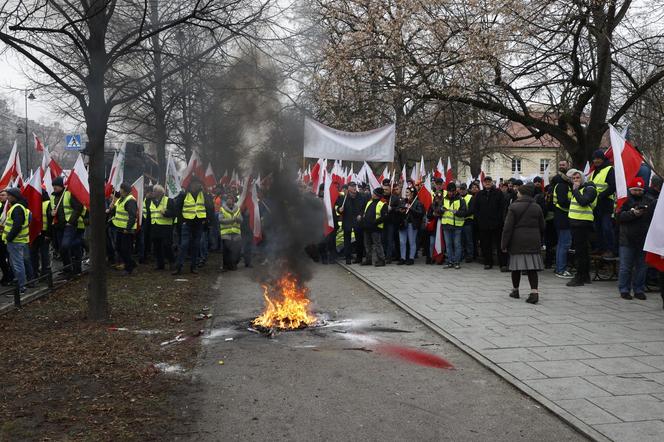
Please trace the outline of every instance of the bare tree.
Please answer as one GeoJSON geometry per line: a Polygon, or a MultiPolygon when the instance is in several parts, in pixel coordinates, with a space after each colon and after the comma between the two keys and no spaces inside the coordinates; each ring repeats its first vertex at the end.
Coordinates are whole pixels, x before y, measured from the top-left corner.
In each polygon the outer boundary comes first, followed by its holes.
{"type": "MultiPolygon", "coordinates": [[[[150,42],[154,36],[187,25],[208,29],[213,32],[220,29],[241,35],[263,12],[267,4],[241,1],[223,2],[212,0],[197,0],[188,4],[172,0],[164,3],[164,8],[169,9],[168,19],[155,24],[150,22],[150,0],[84,0],[73,2],[16,0],[3,3],[0,12],[0,41],[28,60],[41,72],[76,100],[85,118],[89,156],[91,255],[91,276],[89,280],[88,314],[91,319],[102,320],[108,317],[105,259],[104,154],[104,143],[110,117],[114,109],[134,100],[153,87],[152,74],[141,71],[137,65],[138,54],[151,51],[150,42]]],[[[162,73],[161,79],[170,77],[181,70],[182,66],[176,66],[162,73]]]]}

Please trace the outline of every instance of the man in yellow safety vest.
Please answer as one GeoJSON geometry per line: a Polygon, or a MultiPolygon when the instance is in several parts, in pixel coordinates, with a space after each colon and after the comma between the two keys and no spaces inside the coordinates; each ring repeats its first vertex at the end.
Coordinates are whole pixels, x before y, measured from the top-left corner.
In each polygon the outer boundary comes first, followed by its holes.
{"type": "Polygon", "coordinates": [[[117,228],[116,239],[116,246],[120,257],[124,264],[124,274],[130,276],[136,266],[136,264],[132,257],[132,251],[134,242],[134,238],[138,225],[138,216],[142,216],[138,212],[138,205],[135,198],[131,193],[131,185],[123,182],[120,186],[120,197],[112,209],[111,209],[113,217],[112,223],[117,228]]]}
{"type": "Polygon", "coordinates": [[[151,198],[146,201],[147,211],[147,217],[150,221],[150,235],[157,264],[156,270],[165,270],[165,259],[168,260],[170,267],[174,265],[175,260],[172,247],[173,227],[174,223],[175,207],[174,201],[165,195],[165,188],[158,184],[153,186],[151,198]]]}
{"type": "Polygon", "coordinates": [[[180,223],[179,248],[176,263],[176,268],[172,274],[177,275],[181,274],[186,257],[190,256],[190,271],[194,274],[198,273],[197,269],[200,255],[201,238],[204,228],[208,222],[208,216],[212,216],[213,212],[212,202],[207,200],[202,188],[201,180],[198,176],[193,176],[190,181],[187,191],[180,194],[177,198],[175,203],[178,222],[180,223]]]}
{"type": "Polygon", "coordinates": [[[236,197],[228,194],[220,207],[219,214],[219,231],[222,243],[223,265],[222,270],[237,270],[237,265],[239,261],[242,238],[241,237],[241,229],[242,217],[240,209],[236,204],[236,197]]]}
{"type": "Polygon", "coordinates": [[[615,194],[616,188],[614,167],[612,167],[603,150],[599,149],[594,152],[592,161],[595,168],[590,179],[595,185],[597,192],[597,199],[594,211],[594,218],[595,230],[597,234],[597,240],[596,251],[603,254],[608,257],[613,256],[615,251],[613,216],[615,205],[615,194]]]}
{"type": "Polygon", "coordinates": [[[25,293],[26,280],[32,279],[32,269],[29,257],[29,250],[28,246],[29,238],[29,226],[31,214],[27,207],[27,203],[21,194],[19,188],[11,188],[7,190],[10,207],[7,213],[7,217],[2,235],[2,241],[7,244],[10,260],[14,274],[17,280],[20,293],[25,293]]]}
{"type": "Polygon", "coordinates": [[[53,191],[51,202],[54,233],[56,237],[56,242],[59,246],[64,269],[62,274],[69,275],[81,273],[81,264],[83,249],[83,234],[85,229],[85,225],[83,219],[87,209],[69,191],[65,189],[62,177],[57,177],[52,181],[53,191]]]}
{"type": "Polygon", "coordinates": [[[572,195],[569,208],[569,220],[572,236],[572,243],[574,248],[577,265],[577,273],[566,285],[571,287],[582,286],[586,283],[590,283],[590,264],[589,241],[590,236],[593,230],[594,216],[593,212],[597,199],[597,192],[594,184],[591,181],[585,182],[584,173],[576,169],[571,169],[566,173],[572,182],[572,195]]]}
{"type": "Polygon", "coordinates": [[[33,272],[41,276],[48,274],[51,270],[50,265],[50,256],[49,251],[52,232],[52,222],[53,218],[51,212],[52,208],[50,199],[46,190],[42,188],[42,229],[39,235],[35,238],[30,246],[30,256],[33,272]]]}

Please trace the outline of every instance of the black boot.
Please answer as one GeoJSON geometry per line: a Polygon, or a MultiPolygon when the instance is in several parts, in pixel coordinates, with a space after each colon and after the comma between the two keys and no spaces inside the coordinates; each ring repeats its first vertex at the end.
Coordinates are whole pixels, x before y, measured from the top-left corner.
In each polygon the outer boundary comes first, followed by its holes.
{"type": "Polygon", "coordinates": [[[182,272],[182,268],[180,267],[176,267],[174,271],[171,274],[175,276],[176,275],[180,275],[182,272]]]}
{"type": "Polygon", "coordinates": [[[529,296],[526,301],[528,303],[533,304],[537,304],[538,300],[538,293],[531,292],[529,296]]]}
{"type": "Polygon", "coordinates": [[[518,289],[513,289],[509,295],[512,298],[518,299],[520,298],[519,291],[518,289]]]}

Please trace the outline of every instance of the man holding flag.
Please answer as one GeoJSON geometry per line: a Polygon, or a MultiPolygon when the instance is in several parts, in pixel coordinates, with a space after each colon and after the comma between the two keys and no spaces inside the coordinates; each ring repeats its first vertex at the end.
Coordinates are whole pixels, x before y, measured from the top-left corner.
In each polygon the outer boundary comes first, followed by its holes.
{"type": "Polygon", "coordinates": [[[208,221],[208,215],[212,216],[213,208],[208,206],[202,187],[201,179],[194,174],[190,176],[187,191],[182,193],[175,201],[177,218],[180,225],[180,239],[179,250],[176,262],[176,270],[171,274],[176,275],[181,274],[185,259],[189,255],[191,262],[190,269],[191,273],[197,274],[198,262],[200,254],[201,236],[208,221]]]}
{"type": "Polygon", "coordinates": [[[63,273],[66,275],[77,274],[81,273],[82,267],[82,257],[83,235],[85,227],[83,219],[86,212],[84,205],[71,193],[69,189],[65,189],[64,182],[62,177],[56,177],[52,183],[54,191],[51,200],[53,223],[53,228],[59,245],[64,268],[63,273]]]}
{"type": "Polygon", "coordinates": [[[26,202],[18,188],[11,188],[7,190],[8,198],[7,200],[10,206],[2,235],[2,241],[6,243],[13,271],[18,283],[19,290],[22,295],[26,290],[26,281],[33,278],[33,274],[29,256],[29,227],[31,215],[26,202]]]}
{"type": "Polygon", "coordinates": [[[594,170],[589,180],[593,182],[597,191],[597,200],[594,212],[594,221],[598,239],[597,250],[607,256],[613,256],[614,252],[614,233],[612,216],[614,211],[615,203],[616,183],[615,172],[603,150],[599,149],[594,152],[592,159],[594,170]]]}
{"type": "Polygon", "coordinates": [[[140,216],[136,199],[131,192],[131,186],[127,183],[120,184],[120,197],[115,205],[111,208],[112,224],[117,228],[116,239],[116,244],[120,258],[124,262],[124,275],[131,275],[136,265],[132,257],[133,240],[137,227],[138,216],[140,216]]]}

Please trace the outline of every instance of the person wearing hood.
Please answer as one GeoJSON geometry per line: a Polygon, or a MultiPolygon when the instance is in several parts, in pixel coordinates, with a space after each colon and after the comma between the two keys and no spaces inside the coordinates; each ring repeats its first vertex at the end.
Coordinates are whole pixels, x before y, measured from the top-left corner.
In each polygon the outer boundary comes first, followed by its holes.
{"type": "Polygon", "coordinates": [[[545,231],[545,221],[541,207],[534,201],[535,187],[531,182],[520,186],[517,192],[517,198],[509,207],[502,233],[501,246],[503,252],[509,253],[509,265],[513,288],[509,296],[513,298],[519,298],[519,288],[522,271],[527,273],[530,286],[530,294],[526,302],[535,305],[538,301],[538,272],[544,268],[540,252],[541,246],[541,239],[545,231]]]}
{"type": "MultiPolygon", "coordinates": [[[[0,268],[3,274],[0,283],[3,287],[11,284],[14,278],[14,275],[10,263],[6,243],[0,240],[0,268]]],[[[7,205],[8,194],[6,190],[0,190],[0,213],[3,215],[0,218],[0,232],[4,225],[6,220],[6,214],[5,205],[7,205]]]]}
{"type": "Polygon", "coordinates": [[[597,252],[603,254],[608,257],[614,256],[615,245],[614,238],[613,214],[616,200],[615,195],[616,189],[615,176],[615,172],[603,150],[599,149],[593,153],[592,160],[594,170],[589,180],[593,182],[597,191],[597,200],[594,212],[594,216],[595,230],[597,234],[597,252]]]}
{"type": "Polygon", "coordinates": [[[383,223],[387,214],[387,204],[383,201],[384,193],[382,187],[376,187],[372,193],[372,199],[367,202],[364,208],[362,220],[362,225],[364,232],[364,246],[365,258],[361,265],[371,265],[372,263],[377,267],[386,265],[382,239],[383,223]]]}
{"type": "Polygon", "coordinates": [[[52,181],[53,193],[51,197],[51,202],[53,221],[53,230],[56,237],[56,242],[60,247],[60,253],[64,267],[63,274],[68,275],[72,275],[80,274],[82,269],[83,239],[84,229],[85,231],[84,216],[87,210],[69,190],[65,190],[64,182],[62,177],[57,177],[52,181]]]}
{"type": "Polygon", "coordinates": [[[554,275],[560,278],[567,279],[573,278],[573,274],[568,271],[567,267],[568,255],[572,240],[569,219],[569,208],[572,195],[571,187],[572,189],[571,179],[566,175],[569,168],[569,163],[565,160],[560,160],[558,167],[558,174],[551,179],[552,193],[552,201],[554,218],[553,222],[556,230],[557,240],[554,275]]]}
{"type": "Polygon", "coordinates": [[[575,169],[569,169],[567,175],[572,181],[572,196],[570,200],[569,214],[568,214],[572,238],[572,242],[575,252],[577,274],[566,285],[570,287],[581,286],[587,283],[591,283],[590,272],[590,259],[589,240],[594,227],[594,214],[593,210],[596,204],[597,198],[597,191],[593,183],[585,180],[585,176],[582,171],[575,169]]]}
{"type": "Polygon", "coordinates": [[[236,197],[232,195],[228,195],[222,203],[219,210],[219,229],[222,245],[223,266],[221,271],[233,271],[237,270],[237,265],[240,259],[240,252],[242,240],[241,235],[241,229],[242,217],[240,209],[236,202],[236,197]]]}
{"type": "Polygon", "coordinates": [[[6,201],[10,204],[2,236],[2,241],[7,244],[7,248],[13,271],[18,283],[19,292],[22,294],[26,292],[26,281],[32,279],[33,275],[28,244],[29,242],[29,227],[31,215],[26,202],[18,188],[11,188],[7,189],[8,196],[6,201]]]}
{"type": "Polygon", "coordinates": [[[171,270],[174,265],[175,260],[172,247],[173,228],[175,213],[175,205],[173,200],[165,196],[165,188],[158,184],[153,186],[151,198],[146,201],[147,210],[147,214],[146,218],[150,220],[150,236],[153,246],[153,250],[157,263],[156,270],[165,270],[165,259],[168,260],[171,270]]]}
{"type": "Polygon", "coordinates": [[[33,240],[30,246],[30,256],[33,272],[37,275],[43,276],[47,274],[51,271],[49,250],[52,236],[52,223],[53,219],[51,211],[52,210],[50,198],[46,190],[42,188],[42,229],[38,236],[33,240]]]}
{"type": "Polygon", "coordinates": [[[619,249],[620,264],[619,271],[619,291],[622,299],[632,299],[631,290],[634,294],[634,298],[641,300],[646,300],[645,290],[647,269],[645,261],[645,253],[643,249],[646,237],[653,215],[656,201],[644,193],[645,184],[643,178],[635,177],[628,183],[629,195],[627,200],[622,206],[618,215],[618,222],[620,226],[619,249]]]}

